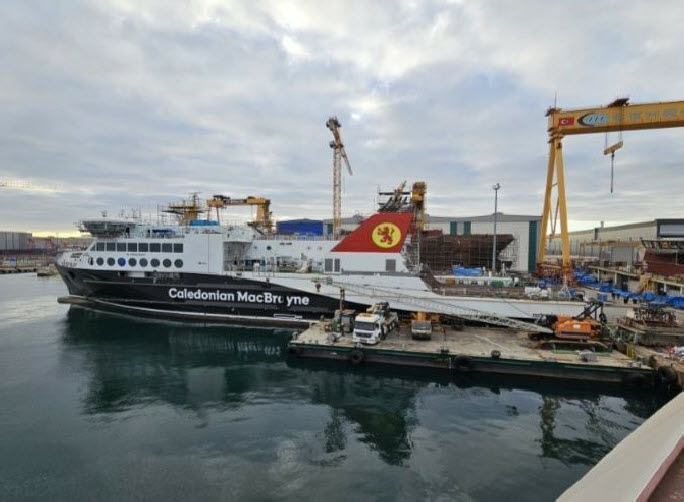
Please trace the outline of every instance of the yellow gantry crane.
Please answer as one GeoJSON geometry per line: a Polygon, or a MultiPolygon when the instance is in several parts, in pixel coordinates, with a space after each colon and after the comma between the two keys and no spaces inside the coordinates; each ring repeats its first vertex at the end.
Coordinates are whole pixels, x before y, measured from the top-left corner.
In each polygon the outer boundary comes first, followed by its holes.
{"type": "Polygon", "coordinates": [[[273,226],[272,215],[270,208],[271,200],[266,198],[250,196],[240,199],[233,198],[223,195],[214,195],[213,198],[206,201],[207,207],[216,209],[216,215],[217,221],[220,221],[219,210],[229,206],[256,206],[257,210],[256,217],[254,221],[247,223],[253,227],[268,232],[272,231],[273,226]]]}
{"type": "Polygon", "coordinates": [[[335,239],[339,238],[341,230],[341,186],[342,182],[341,161],[343,159],[350,175],[354,175],[353,174],[339,131],[341,125],[337,117],[334,116],[327,119],[326,126],[333,134],[333,141],[330,142],[330,146],[333,151],[333,236],[335,239]]]}
{"type": "MultiPolygon", "coordinates": [[[[562,140],[564,136],[572,135],[617,132],[636,130],[680,127],[684,126],[684,101],[634,104],[629,104],[629,98],[618,98],[606,106],[593,108],[565,110],[553,107],[547,110],[549,139],[549,154],[541,228],[537,257],[537,268],[543,268],[546,248],[546,234],[549,220],[551,220],[551,237],[555,236],[556,224],[560,218],[561,251],[562,255],[561,269],[565,278],[571,270],[569,237],[567,226],[567,215],[562,148],[562,140]],[[552,218],[552,190],[557,187],[556,207],[552,218]]],[[[622,140],[615,144],[604,149],[604,154],[614,156],[614,152],[622,146],[622,140]]]]}

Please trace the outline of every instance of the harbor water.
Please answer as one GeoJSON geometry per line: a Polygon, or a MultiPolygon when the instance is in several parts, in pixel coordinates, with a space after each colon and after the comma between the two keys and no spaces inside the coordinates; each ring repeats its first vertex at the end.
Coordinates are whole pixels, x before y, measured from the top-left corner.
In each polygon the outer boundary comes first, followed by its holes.
{"type": "Polygon", "coordinates": [[[627,391],[619,387],[463,374],[450,375],[397,368],[358,368],[287,359],[286,349],[291,331],[165,322],[98,312],[57,304],[56,298],[67,293],[59,277],[37,278],[34,273],[0,277],[0,500],[346,500],[353,498],[380,500],[553,500],[663,404],[662,398],[652,393],[627,391]]]}

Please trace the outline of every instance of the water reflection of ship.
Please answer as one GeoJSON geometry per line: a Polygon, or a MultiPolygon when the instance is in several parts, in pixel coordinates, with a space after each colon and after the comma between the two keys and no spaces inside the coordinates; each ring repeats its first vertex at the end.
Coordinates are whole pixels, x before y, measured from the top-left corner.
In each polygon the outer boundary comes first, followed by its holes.
{"type": "Polygon", "coordinates": [[[134,317],[103,313],[81,308],[71,308],[68,313],[64,340],[70,353],[77,352],[87,355],[85,363],[91,376],[85,400],[87,413],[118,412],[141,403],[159,400],[175,405],[198,409],[204,406],[222,406],[241,401],[244,393],[251,390],[260,381],[254,373],[258,363],[272,363],[285,370],[282,360],[291,331],[287,330],[240,328],[229,326],[213,326],[192,325],[161,321],[145,321],[134,317]]]}
{"type": "MultiPolygon", "coordinates": [[[[201,327],[120,317],[81,309],[71,309],[66,320],[63,364],[80,364],[89,376],[83,404],[87,414],[113,414],[158,401],[192,411],[201,419],[211,410],[234,410],[251,403],[254,399],[322,405],[329,407],[329,418],[320,435],[322,450],[331,455],[347,449],[351,435],[377,453],[385,463],[401,466],[411,458],[412,436],[421,419],[417,404],[421,395],[443,387],[453,387],[457,407],[467,406],[471,399],[530,391],[535,401],[542,399],[538,410],[528,409],[526,413],[538,414],[541,433],[540,456],[559,460],[567,464],[595,463],[617,441],[612,422],[605,420],[605,400],[615,396],[623,400],[621,406],[634,415],[645,419],[658,407],[653,398],[642,394],[626,394],[616,388],[564,384],[560,392],[557,384],[521,379],[462,374],[451,376],[440,373],[401,370],[378,367],[352,371],[340,365],[285,363],[286,333],[274,334],[272,330],[235,328],[220,326],[201,327]],[[586,439],[586,435],[564,437],[567,427],[558,430],[558,414],[567,409],[574,413],[581,411],[584,425],[595,439],[586,439]]],[[[512,416],[519,412],[501,401],[506,413],[512,416]]]]}

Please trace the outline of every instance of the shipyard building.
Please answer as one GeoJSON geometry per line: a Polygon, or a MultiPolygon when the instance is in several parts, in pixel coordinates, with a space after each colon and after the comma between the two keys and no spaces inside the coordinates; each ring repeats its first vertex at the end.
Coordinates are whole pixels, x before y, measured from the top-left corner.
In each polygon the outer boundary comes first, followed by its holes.
{"type": "MultiPolygon", "coordinates": [[[[603,226],[581,231],[569,232],[570,254],[575,257],[593,257],[607,265],[628,266],[642,262],[646,249],[644,242],[655,241],[666,241],[684,239],[684,219],[658,218],[652,220],[623,225],[607,227],[603,226]]],[[[550,255],[560,255],[560,236],[553,237],[547,249],[550,255]]]]}
{"type": "Polygon", "coordinates": [[[70,237],[66,238],[50,237],[40,237],[34,236],[29,232],[0,231],[0,254],[4,255],[9,254],[55,253],[59,248],[66,247],[85,247],[91,242],[91,237],[70,237]]]}
{"type": "MultiPolygon", "coordinates": [[[[462,240],[452,237],[447,238],[447,246],[461,249],[461,253],[444,253],[444,245],[427,247],[426,252],[439,253],[443,255],[442,259],[451,262],[443,264],[449,268],[453,265],[472,266],[491,266],[491,255],[493,234],[494,214],[467,217],[455,216],[437,216],[427,215],[425,229],[428,236],[438,232],[445,236],[467,236],[462,240]]],[[[535,271],[541,216],[536,215],[517,215],[497,213],[497,245],[499,268],[503,265],[508,270],[524,273],[535,271]]],[[[277,233],[312,237],[332,234],[332,220],[295,219],[277,221],[277,233]]],[[[364,219],[360,214],[343,218],[341,227],[343,232],[350,232],[357,228],[364,219]]]]}
{"type": "MultiPolygon", "coordinates": [[[[677,295],[684,295],[684,219],[658,218],[651,220],[630,224],[609,227],[601,226],[588,230],[569,233],[570,254],[575,264],[583,266],[592,272],[599,282],[612,284],[621,290],[638,294],[649,291],[660,294],[677,295]]],[[[552,239],[548,247],[549,255],[560,255],[560,236],[552,239]]]]}
{"type": "Polygon", "coordinates": [[[30,249],[32,233],[22,232],[0,231],[0,251],[22,251],[30,249]]]}

